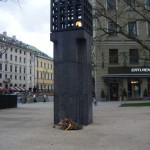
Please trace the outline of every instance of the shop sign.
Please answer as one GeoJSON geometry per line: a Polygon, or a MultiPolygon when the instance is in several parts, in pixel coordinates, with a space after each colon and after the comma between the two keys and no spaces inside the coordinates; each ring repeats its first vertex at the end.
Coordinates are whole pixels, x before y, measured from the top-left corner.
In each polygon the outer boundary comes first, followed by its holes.
{"type": "Polygon", "coordinates": [[[108,70],[108,74],[150,74],[150,68],[138,67],[109,67],[108,70]]]}
{"type": "Polygon", "coordinates": [[[135,72],[135,73],[139,72],[143,72],[147,73],[150,72],[150,68],[131,68],[131,72],[135,72]]]}

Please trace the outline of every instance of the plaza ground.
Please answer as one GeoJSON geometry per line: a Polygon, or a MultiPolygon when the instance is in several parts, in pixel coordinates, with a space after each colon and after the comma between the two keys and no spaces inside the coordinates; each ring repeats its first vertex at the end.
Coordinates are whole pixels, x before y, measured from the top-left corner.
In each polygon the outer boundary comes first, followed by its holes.
{"type": "Polygon", "coordinates": [[[0,150],[150,150],[150,107],[118,107],[120,104],[120,102],[99,102],[97,106],[93,106],[93,124],[86,126],[81,130],[73,131],[63,131],[57,127],[53,129],[53,102],[48,102],[44,103],[38,102],[40,103],[23,104],[19,104],[18,108],[8,109],[4,109],[0,110],[0,150]]]}

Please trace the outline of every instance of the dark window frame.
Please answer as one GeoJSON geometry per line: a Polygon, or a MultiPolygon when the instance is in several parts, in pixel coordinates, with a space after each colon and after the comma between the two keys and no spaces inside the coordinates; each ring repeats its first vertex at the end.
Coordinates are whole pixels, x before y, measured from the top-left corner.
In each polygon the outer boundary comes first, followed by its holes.
{"type": "Polygon", "coordinates": [[[139,58],[138,49],[129,49],[130,63],[131,64],[138,64],[139,62],[139,58]]]}
{"type": "Polygon", "coordinates": [[[108,20],[108,31],[109,35],[116,36],[117,34],[117,26],[113,21],[109,20],[108,20]]]}
{"type": "Polygon", "coordinates": [[[129,35],[133,36],[137,36],[137,22],[136,21],[134,22],[128,22],[128,31],[129,35]]]}
{"type": "Polygon", "coordinates": [[[118,64],[118,49],[109,49],[109,63],[112,64],[118,64]]]}
{"type": "Polygon", "coordinates": [[[116,9],[116,0],[107,0],[107,10],[110,11],[115,11],[116,9]]]}

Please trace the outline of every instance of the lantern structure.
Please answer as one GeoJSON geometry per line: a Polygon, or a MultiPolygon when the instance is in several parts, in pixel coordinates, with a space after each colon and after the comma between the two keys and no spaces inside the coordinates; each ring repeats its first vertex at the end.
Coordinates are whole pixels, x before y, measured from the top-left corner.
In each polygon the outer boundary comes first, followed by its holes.
{"type": "Polygon", "coordinates": [[[57,124],[61,119],[65,118],[69,118],[78,123],[83,125],[87,125],[92,123],[92,86],[91,63],[91,55],[92,33],[92,7],[88,0],[51,0],[51,40],[54,44],[54,123],[57,124]]]}

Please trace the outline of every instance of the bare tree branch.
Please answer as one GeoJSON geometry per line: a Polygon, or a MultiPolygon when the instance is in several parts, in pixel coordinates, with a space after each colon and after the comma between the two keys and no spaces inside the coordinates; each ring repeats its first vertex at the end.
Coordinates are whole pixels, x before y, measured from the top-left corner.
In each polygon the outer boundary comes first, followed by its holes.
{"type": "Polygon", "coordinates": [[[131,4],[132,15],[131,16],[131,11],[127,11],[127,5],[128,1],[124,0],[119,0],[117,6],[118,4],[118,8],[116,10],[112,10],[108,11],[108,10],[106,7],[106,1],[104,0],[94,0],[96,1],[96,5],[93,7],[94,13],[94,19],[96,20],[97,24],[96,28],[95,26],[95,31],[97,32],[96,36],[94,38],[96,41],[109,38],[111,36],[111,32],[109,31],[107,27],[104,23],[107,20],[111,21],[116,27],[117,28],[116,32],[117,36],[118,34],[123,36],[124,37],[137,43],[144,49],[150,52],[150,47],[138,36],[134,36],[128,33],[127,28],[128,22],[150,22],[150,18],[149,9],[148,11],[145,7],[145,1],[137,0],[135,0],[136,4],[133,8],[131,4]]]}

